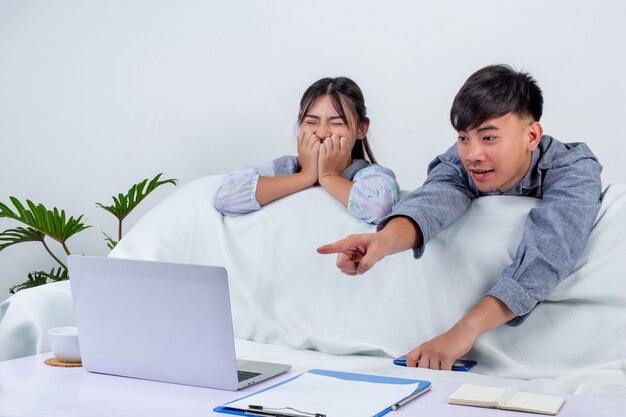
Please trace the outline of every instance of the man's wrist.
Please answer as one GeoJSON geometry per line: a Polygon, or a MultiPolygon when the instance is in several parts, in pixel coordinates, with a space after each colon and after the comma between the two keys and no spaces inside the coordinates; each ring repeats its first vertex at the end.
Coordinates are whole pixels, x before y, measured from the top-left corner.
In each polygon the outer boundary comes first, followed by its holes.
{"type": "Polygon", "coordinates": [[[394,248],[393,254],[394,253],[413,248],[420,245],[422,241],[422,236],[421,231],[412,219],[406,216],[400,216],[392,217],[378,233],[382,235],[394,248]]]}
{"type": "Polygon", "coordinates": [[[465,316],[454,326],[461,326],[463,331],[473,335],[476,338],[482,334],[511,320],[517,316],[500,300],[491,296],[487,296],[482,300],[465,316]]]}

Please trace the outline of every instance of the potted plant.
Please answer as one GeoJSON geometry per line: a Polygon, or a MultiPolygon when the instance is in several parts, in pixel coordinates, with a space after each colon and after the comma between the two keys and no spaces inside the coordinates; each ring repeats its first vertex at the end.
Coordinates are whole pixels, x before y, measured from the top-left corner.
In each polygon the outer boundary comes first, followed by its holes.
{"type": "MultiPolygon", "coordinates": [[[[48,282],[66,280],[70,278],[66,264],[49,249],[47,238],[59,243],[67,256],[71,254],[66,243],[70,237],[90,227],[83,222],[83,215],[76,217],[67,217],[65,211],[56,208],[48,209],[42,204],[36,204],[27,199],[25,204],[11,195],[9,198],[14,208],[0,201],[0,218],[4,217],[15,220],[25,225],[6,230],[0,233],[0,251],[17,244],[28,242],[41,242],[44,248],[56,262],[58,266],[53,268],[49,271],[33,271],[28,274],[28,278],[25,282],[12,286],[9,291],[13,294],[18,291],[44,284],[48,282]]],[[[177,185],[178,180],[174,179],[161,180],[162,172],[149,181],[146,179],[133,185],[125,195],[121,193],[112,197],[114,204],[106,205],[96,202],[96,206],[113,214],[118,220],[118,228],[117,241],[103,231],[108,248],[112,250],[122,237],[122,225],[123,221],[141,201],[157,188],[165,184],[177,185]]]]}

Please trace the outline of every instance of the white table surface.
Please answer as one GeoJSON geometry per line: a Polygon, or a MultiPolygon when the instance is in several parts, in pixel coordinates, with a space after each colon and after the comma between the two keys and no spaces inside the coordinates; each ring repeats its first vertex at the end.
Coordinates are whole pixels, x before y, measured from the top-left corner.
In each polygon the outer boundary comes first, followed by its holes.
{"type": "MultiPolygon", "coordinates": [[[[237,392],[224,391],[90,373],[83,368],[64,368],[47,366],[43,363],[52,353],[46,353],[0,363],[0,417],[43,416],[152,416],[200,416],[225,415],[211,411],[214,407],[248,394],[297,374],[308,369],[295,368],[286,374],[237,392]]],[[[459,386],[459,382],[436,380],[430,392],[397,411],[389,414],[394,417],[423,415],[434,416],[510,416],[529,416],[533,414],[451,405],[447,404],[447,396],[459,386]]],[[[563,394],[567,401],[558,415],[563,417],[626,416],[626,401],[618,399],[580,396],[563,394]]]]}

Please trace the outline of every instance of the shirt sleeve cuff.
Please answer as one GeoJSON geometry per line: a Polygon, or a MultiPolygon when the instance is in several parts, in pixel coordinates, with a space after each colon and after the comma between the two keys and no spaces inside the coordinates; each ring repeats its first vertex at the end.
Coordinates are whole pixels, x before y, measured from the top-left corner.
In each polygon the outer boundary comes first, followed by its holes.
{"type": "Polygon", "coordinates": [[[528,315],[537,305],[528,295],[523,287],[516,281],[507,277],[503,277],[494,285],[487,295],[495,297],[504,303],[511,311],[518,316],[506,323],[511,326],[517,326],[523,322],[528,315]]]}
{"type": "MultiPolygon", "coordinates": [[[[410,219],[413,223],[416,228],[419,229],[423,237],[424,234],[421,228],[414,218],[406,214],[399,213],[395,211],[394,213],[386,217],[380,221],[377,225],[377,231],[382,230],[387,223],[392,219],[396,217],[405,217],[410,219]]],[[[424,237],[421,245],[412,248],[414,258],[417,259],[421,258],[424,252],[426,243],[427,241],[425,237],[424,237]]]]}
{"type": "Polygon", "coordinates": [[[259,174],[253,171],[240,170],[224,178],[214,197],[213,202],[216,209],[224,215],[231,217],[235,217],[257,210],[261,207],[256,198],[256,191],[259,179],[259,174]]]}

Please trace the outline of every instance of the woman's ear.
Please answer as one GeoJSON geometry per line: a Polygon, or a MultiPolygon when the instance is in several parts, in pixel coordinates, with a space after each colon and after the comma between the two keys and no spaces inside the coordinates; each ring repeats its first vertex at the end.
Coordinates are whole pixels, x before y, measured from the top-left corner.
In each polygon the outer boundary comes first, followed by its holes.
{"type": "Polygon", "coordinates": [[[369,126],[369,123],[367,122],[362,122],[358,124],[357,135],[357,140],[360,140],[364,138],[367,134],[369,126]]]}

